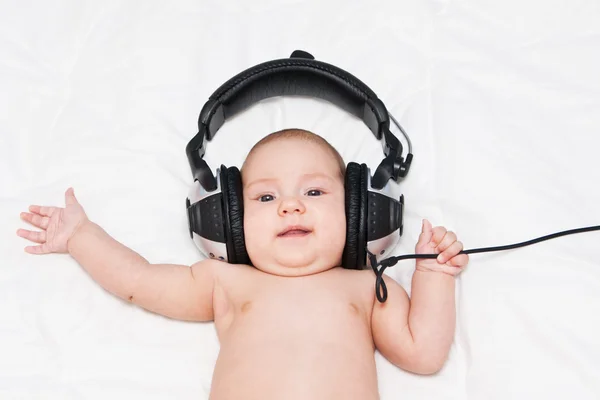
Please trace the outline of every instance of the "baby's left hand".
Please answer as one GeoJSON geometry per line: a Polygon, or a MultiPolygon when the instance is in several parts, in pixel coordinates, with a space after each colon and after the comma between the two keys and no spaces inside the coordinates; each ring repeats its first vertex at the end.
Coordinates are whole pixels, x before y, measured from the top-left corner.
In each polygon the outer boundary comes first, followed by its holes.
{"type": "Polygon", "coordinates": [[[421,233],[415,251],[418,254],[439,254],[437,259],[417,259],[416,266],[417,270],[424,271],[443,272],[455,276],[459,274],[466,266],[470,257],[466,254],[457,254],[463,250],[463,243],[457,240],[457,235],[441,226],[433,228],[431,224],[428,220],[424,219],[421,233]]]}

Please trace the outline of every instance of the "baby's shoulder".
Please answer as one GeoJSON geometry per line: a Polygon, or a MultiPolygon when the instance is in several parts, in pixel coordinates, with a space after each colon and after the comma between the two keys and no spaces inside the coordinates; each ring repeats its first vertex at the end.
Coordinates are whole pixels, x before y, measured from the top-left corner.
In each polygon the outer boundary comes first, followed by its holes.
{"type": "Polygon", "coordinates": [[[368,296],[374,295],[374,288],[376,276],[372,270],[366,270],[368,269],[361,270],[347,269],[340,267],[338,267],[333,270],[332,279],[336,281],[336,283],[341,284],[345,287],[357,293],[364,293],[368,296]]]}
{"type": "Polygon", "coordinates": [[[349,269],[341,267],[338,267],[334,269],[336,271],[346,279],[358,282],[364,282],[371,279],[375,279],[375,275],[372,270],[368,269],[354,270],[356,269],[349,269]]]}
{"type": "Polygon", "coordinates": [[[234,282],[244,282],[253,279],[259,279],[260,275],[255,267],[243,264],[232,264],[222,261],[214,261],[215,277],[216,275],[217,280],[224,284],[234,282]]]}
{"type": "Polygon", "coordinates": [[[364,310],[365,315],[370,319],[371,312],[373,308],[375,300],[375,289],[376,277],[373,271],[365,269],[361,270],[346,269],[339,266],[332,275],[333,287],[337,293],[337,297],[341,300],[357,305],[364,310]]]}

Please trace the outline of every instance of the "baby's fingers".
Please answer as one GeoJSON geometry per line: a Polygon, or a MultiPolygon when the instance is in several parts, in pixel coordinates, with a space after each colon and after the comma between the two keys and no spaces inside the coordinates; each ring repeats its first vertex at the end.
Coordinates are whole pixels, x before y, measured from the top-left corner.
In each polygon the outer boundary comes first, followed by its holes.
{"type": "Polygon", "coordinates": [[[44,243],[43,245],[33,246],[26,246],[25,249],[26,252],[32,254],[47,254],[51,252],[47,250],[47,247],[44,243]]]}
{"type": "Polygon", "coordinates": [[[22,229],[18,229],[17,231],[17,235],[37,243],[45,243],[46,241],[46,232],[44,231],[38,232],[22,229]]]}
{"type": "Polygon", "coordinates": [[[58,207],[44,206],[34,205],[29,206],[29,211],[43,216],[50,217],[58,210],[58,207]]]}
{"type": "Polygon", "coordinates": [[[442,253],[448,249],[453,243],[455,243],[457,238],[455,233],[451,231],[445,231],[445,229],[444,228],[443,234],[437,241],[438,244],[435,247],[436,252],[441,253],[442,253]]]}
{"type": "Polygon", "coordinates": [[[469,260],[469,256],[466,254],[460,254],[448,260],[448,263],[454,267],[462,268],[466,266],[467,265],[469,260]]]}
{"type": "MultiPolygon", "coordinates": [[[[441,248],[443,251],[438,255],[437,260],[439,263],[443,264],[456,255],[463,249],[463,244],[459,241],[455,241],[456,237],[454,234],[454,241],[448,244],[441,248]]],[[[446,235],[449,236],[451,235],[446,235]]]]}
{"type": "Polygon", "coordinates": [[[50,219],[48,217],[44,217],[37,214],[22,212],[20,215],[22,219],[41,229],[47,229],[49,222],[50,219]]]}

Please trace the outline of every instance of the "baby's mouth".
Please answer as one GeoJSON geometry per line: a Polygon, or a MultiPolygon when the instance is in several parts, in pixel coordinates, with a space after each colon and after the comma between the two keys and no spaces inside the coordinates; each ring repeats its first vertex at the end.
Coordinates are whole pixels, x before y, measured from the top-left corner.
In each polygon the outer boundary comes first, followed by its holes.
{"type": "Polygon", "coordinates": [[[292,230],[278,236],[282,237],[297,236],[302,236],[306,235],[310,233],[309,231],[299,230],[292,230]]]}
{"type": "Polygon", "coordinates": [[[292,226],[285,229],[285,230],[278,234],[278,237],[300,237],[305,236],[311,233],[312,231],[307,228],[299,226],[292,226]]]}

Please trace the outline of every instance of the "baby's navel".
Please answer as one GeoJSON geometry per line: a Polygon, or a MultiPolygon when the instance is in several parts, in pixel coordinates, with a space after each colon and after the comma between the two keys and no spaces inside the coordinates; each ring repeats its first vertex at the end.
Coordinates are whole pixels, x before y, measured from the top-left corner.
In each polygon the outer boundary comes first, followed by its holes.
{"type": "Polygon", "coordinates": [[[350,303],[349,306],[350,306],[350,310],[355,314],[358,314],[359,312],[358,306],[356,304],[352,303],[350,303]]]}
{"type": "Polygon", "coordinates": [[[244,313],[245,313],[250,310],[252,303],[251,301],[247,301],[243,303],[241,307],[241,312],[244,313]]]}

